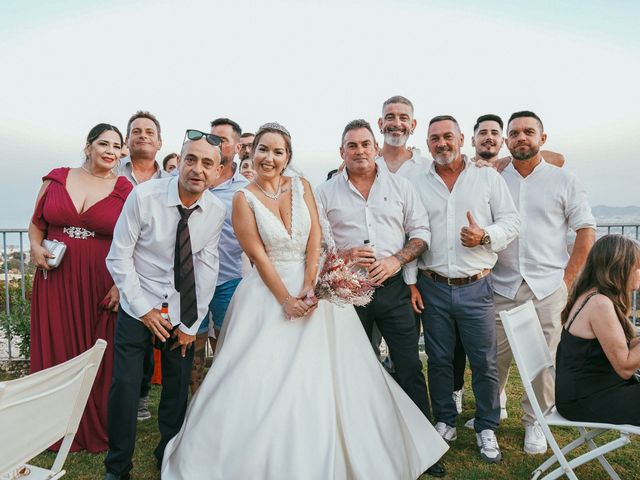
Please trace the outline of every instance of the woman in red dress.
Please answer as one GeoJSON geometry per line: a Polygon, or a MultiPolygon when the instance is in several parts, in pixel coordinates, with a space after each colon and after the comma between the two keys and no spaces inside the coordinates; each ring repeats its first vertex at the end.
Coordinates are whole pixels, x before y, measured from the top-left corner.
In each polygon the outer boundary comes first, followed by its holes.
{"type": "Polygon", "coordinates": [[[113,169],[118,163],[123,142],[122,135],[115,126],[100,123],[89,132],[85,149],[86,160],[80,168],[56,168],[43,178],[43,183],[37,198],[35,210],[29,228],[32,261],[37,267],[33,287],[31,309],[31,372],[35,372],[61,363],[78,355],[93,346],[98,338],[106,339],[108,345],[71,450],[76,451],[85,449],[91,452],[99,452],[108,449],[107,422],[107,404],[112,372],[114,331],[119,295],[106,268],[105,259],[111,244],[113,230],[126,198],[133,187],[125,177],[117,177],[113,169]],[[47,265],[47,259],[53,256],[41,245],[44,238],[65,242],[67,249],[58,267],[53,269],[47,265]]]}

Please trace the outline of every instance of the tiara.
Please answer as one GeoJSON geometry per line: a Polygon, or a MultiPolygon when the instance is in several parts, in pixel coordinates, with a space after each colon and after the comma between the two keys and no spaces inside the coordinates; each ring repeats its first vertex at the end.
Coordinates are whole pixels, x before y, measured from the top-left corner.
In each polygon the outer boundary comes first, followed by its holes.
{"type": "Polygon", "coordinates": [[[259,127],[258,132],[259,133],[263,130],[270,129],[278,131],[290,138],[291,138],[291,136],[288,130],[282,125],[276,122],[269,122],[264,124],[259,127]]]}

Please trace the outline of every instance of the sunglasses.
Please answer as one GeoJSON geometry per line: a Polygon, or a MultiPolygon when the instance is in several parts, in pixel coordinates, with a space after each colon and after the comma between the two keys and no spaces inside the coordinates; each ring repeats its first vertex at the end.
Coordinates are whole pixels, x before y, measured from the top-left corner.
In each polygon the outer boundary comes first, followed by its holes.
{"type": "Polygon", "coordinates": [[[199,140],[204,136],[207,142],[214,146],[220,146],[223,140],[219,136],[197,130],[191,129],[187,129],[185,135],[185,139],[195,141],[199,140]]]}

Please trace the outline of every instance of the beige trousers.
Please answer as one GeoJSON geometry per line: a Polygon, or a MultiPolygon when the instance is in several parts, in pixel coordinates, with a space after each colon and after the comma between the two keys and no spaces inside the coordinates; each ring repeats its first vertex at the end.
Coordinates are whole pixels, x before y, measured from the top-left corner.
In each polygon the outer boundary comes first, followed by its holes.
{"type": "MultiPolygon", "coordinates": [[[[494,293],[494,299],[496,315],[497,359],[500,391],[504,390],[508,380],[509,372],[513,357],[499,314],[500,311],[514,308],[529,300],[533,302],[552,357],[555,361],[556,350],[561,337],[561,313],[567,302],[567,289],[564,282],[555,292],[541,300],[537,300],[530,288],[524,281],[516,293],[515,299],[511,300],[494,293]]],[[[534,380],[533,388],[543,412],[548,412],[555,404],[555,383],[549,372],[545,371],[534,380]]],[[[534,412],[525,393],[521,402],[524,413],[522,419],[523,425],[532,425],[535,421],[534,412]]]]}

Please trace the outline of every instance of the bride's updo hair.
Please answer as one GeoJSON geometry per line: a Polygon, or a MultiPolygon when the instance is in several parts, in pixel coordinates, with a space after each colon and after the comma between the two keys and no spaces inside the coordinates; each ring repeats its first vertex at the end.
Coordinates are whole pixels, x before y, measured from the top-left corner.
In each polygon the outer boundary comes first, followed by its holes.
{"type": "Polygon", "coordinates": [[[288,130],[282,125],[276,122],[268,122],[259,127],[259,128],[255,135],[252,146],[252,152],[255,152],[261,137],[267,133],[279,134],[284,139],[285,145],[285,149],[288,155],[288,160],[285,169],[288,167],[292,159],[291,136],[288,130]]]}

